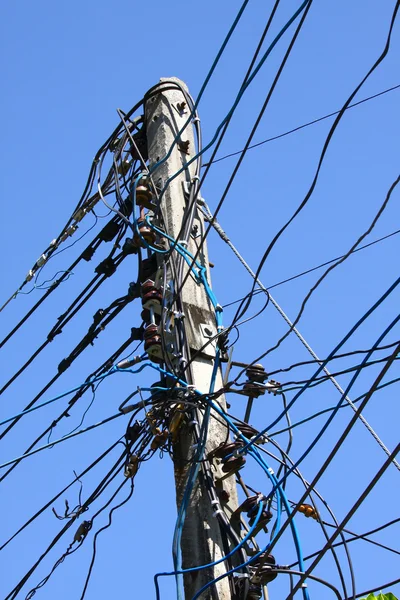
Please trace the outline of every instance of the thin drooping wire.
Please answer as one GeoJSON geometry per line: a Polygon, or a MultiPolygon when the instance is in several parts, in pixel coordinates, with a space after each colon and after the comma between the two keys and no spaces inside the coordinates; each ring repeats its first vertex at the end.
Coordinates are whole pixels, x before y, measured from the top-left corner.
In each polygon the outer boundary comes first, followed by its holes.
{"type": "Polygon", "coordinates": [[[44,512],[49,508],[72,486],[89,472],[107,456],[121,441],[117,440],[98,457],[86,468],[82,471],[68,484],[59,492],[53,497],[31,517],[9,538],[0,547],[0,552],[14,539],[42,514],[44,512]]]}
{"type": "MultiPolygon", "coordinates": [[[[256,148],[294,133],[317,123],[330,118],[339,114],[341,110],[338,110],[313,120],[285,132],[261,141],[255,144],[249,146],[248,150],[256,148]]],[[[377,98],[400,88],[400,84],[398,84],[354,103],[349,105],[346,110],[350,109],[377,98]]],[[[240,150],[216,159],[211,158],[208,162],[203,165],[203,167],[208,167],[208,165],[215,164],[231,157],[241,154],[242,150],[240,150]]]]}

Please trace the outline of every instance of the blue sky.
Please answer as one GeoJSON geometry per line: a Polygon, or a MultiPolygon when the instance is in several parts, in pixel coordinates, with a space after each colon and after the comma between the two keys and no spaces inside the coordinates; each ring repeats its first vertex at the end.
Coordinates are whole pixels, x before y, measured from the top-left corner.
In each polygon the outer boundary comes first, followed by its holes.
{"type": "MultiPolygon", "coordinates": [[[[127,111],[161,77],[180,76],[195,97],[240,6],[240,2],[171,2],[135,3],[124,0],[53,3],[43,0],[16,3],[5,0],[1,8],[2,84],[2,181],[3,215],[1,226],[3,301],[18,287],[37,258],[60,231],[81,195],[94,153],[118,123],[117,107],[127,111]]],[[[310,201],[277,243],[261,272],[261,280],[268,286],[346,252],[370,224],[398,173],[399,89],[347,111],[334,135],[310,201]]],[[[314,2],[254,140],[262,141],[340,108],[383,50],[395,1],[314,2]]],[[[248,152],[220,213],[219,221],[251,266],[255,269],[271,239],[297,208],[312,182],[319,156],[332,120],[327,120],[248,152]]],[[[171,459],[155,457],[139,471],[132,500],[114,515],[113,526],[99,538],[98,555],[86,599],[127,594],[154,597],[152,574],[172,568],[171,545],[175,514],[171,459]]],[[[396,279],[400,236],[394,237],[354,255],[328,276],[309,301],[298,328],[318,354],[325,358],[351,327],[396,279]]],[[[25,460],[1,485],[2,543],[47,500],[124,432],[121,418],[113,423],[25,460]]],[[[204,141],[208,141],[231,107],[273,4],[251,0],[199,104],[204,141]]],[[[58,363],[84,335],[95,311],[123,294],[136,275],[136,262],[124,264],[53,343],[2,396],[2,420],[22,409],[55,373],[58,363]]],[[[320,491],[341,521],[386,457],[361,424],[357,424],[319,485],[320,491]]],[[[91,276],[97,262],[83,265],[3,348],[2,380],[6,381],[46,337],[54,322],[91,276]]],[[[60,523],[49,510],[1,552],[2,570],[1,593],[5,597],[60,528],[60,523]]],[[[244,95],[219,152],[219,157],[242,148],[289,42],[287,33],[244,95]]],[[[138,306],[128,308],[47,393],[45,399],[76,386],[126,338],[130,327],[140,325],[138,306]]],[[[228,248],[213,234],[209,241],[213,288],[221,305],[247,294],[253,282],[228,248]]],[[[392,465],[348,527],[361,533],[398,516],[396,494],[399,474],[392,465]]],[[[398,557],[364,542],[350,544],[359,592],[398,577],[398,557]]],[[[271,305],[258,318],[243,327],[233,355],[237,361],[250,361],[274,344],[285,331],[285,323],[271,305]]],[[[92,541],[88,538],[82,548],[63,563],[37,597],[79,598],[90,559],[92,541]]],[[[119,375],[102,383],[85,421],[86,426],[114,413],[128,391],[155,381],[148,374],[139,380],[119,375]]],[[[364,414],[391,450],[398,441],[397,387],[393,385],[374,396],[364,414]]],[[[1,462],[19,455],[61,409],[58,403],[24,418],[2,442],[1,462]]],[[[343,350],[368,349],[398,312],[399,293],[397,289],[351,339],[343,350]]],[[[396,22],[389,54],[360,91],[356,101],[400,83],[398,65],[400,33],[396,22]]],[[[329,381],[303,395],[290,414],[294,422],[336,403],[340,397],[329,381]]],[[[351,417],[345,408],[301,467],[305,478],[310,481],[351,417]]],[[[306,294],[317,278],[319,271],[276,288],[272,294],[290,317],[294,318],[306,294]]],[[[235,163],[234,157],[213,165],[202,192],[212,211],[216,207],[235,163]]],[[[268,372],[309,358],[293,334],[263,362],[268,372]]],[[[38,291],[15,298],[0,315],[2,339],[40,296],[38,291]]],[[[399,229],[399,193],[397,189],[366,243],[399,229]]],[[[281,411],[280,397],[264,396],[255,405],[253,424],[262,429],[281,411]]],[[[324,416],[294,430],[293,458],[299,457],[325,421],[324,416]]],[[[316,524],[299,516],[298,523],[306,554],[323,545],[316,524]]],[[[70,542],[74,531],[68,533],[24,590],[25,594],[45,576],[70,542]]],[[[43,277],[67,267],[91,239],[90,235],[46,267],[43,277]]],[[[300,3],[282,0],[268,40],[275,36],[300,3]]],[[[350,395],[353,399],[368,390],[378,372],[379,365],[362,372],[350,395]]],[[[294,559],[293,541],[286,535],[275,552],[279,564],[288,564],[294,559]]],[[[58,438],[77,426],[91,398],[84,398],[82,406],[56,433],[58,438]]],[[[269,484],[256,468],[249,467],[248,483],[267,493],[269,484]]],[[[395,546],[400,533],[398,525],[377,535],[376,540],[395,546]]],[[[317,573],[338,584],[331,558],[322,562],[317,573]]],[[[108,465],[102,465],[84,481],[83,496],[91,490],[108,465]]],[[[303,380],[313,372],[306,369],[275,376],[282,381],[303,380]]],[[[288,591],[282,575],[269,587],[272,598],[288,591]]],[[[330,590],[310,583],[310,597],[330,598],[330,590]]],[[[232,413],[243,416],[242,396],[231,397],[232,413]]],[[[295,502],[302,492],[296,481],[289,481],[289,498],[295,502]]],[[[174,581],[164,581],[161,598],[173,598],[174,581]]],[[[71,506],[75,505],[79,490],[76,485],[67,497],[71,506]]],[[[387,336],[385,344],[398,340],[398,327],[387,336]]],[[[342,369],[358,363],[354,357],[339,363],[342,369]]],[[[250,309],[257,313],[263,301],[259,295],[250,309]]],[[[386,380],[399,376],[395,363],[386,380]]],[[[64,495],[54,506],[62,513],[64,495]]],[[[343,386],[350,380],[347,374],[339,379],[343,386]]],[[[227,309],[225,323],[234,314],[227,309]]],[[[284,434],[276,437],[285,446],[284,434]]]]}

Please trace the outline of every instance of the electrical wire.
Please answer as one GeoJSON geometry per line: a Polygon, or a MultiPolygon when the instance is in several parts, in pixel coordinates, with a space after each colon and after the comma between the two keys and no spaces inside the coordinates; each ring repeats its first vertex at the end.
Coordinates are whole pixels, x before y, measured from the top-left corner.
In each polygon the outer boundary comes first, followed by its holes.
{"type": "MultiPolygon", "coordinates": [[[[310,126],[339,114],[341,110],[338,110],[303,124],[285,132],[261,141],[248,147],[248,150],[256,148],[281,138],[285,137],[310,126]]],[[[398,84],[361,100],[351,104],[345,109],[348,110],[384,95],[400,88],[400,84],[398,84]]],[[[204,164],[203,167],[208,167],[209,165],[217,163],[234,156],[240,155],[243,150],[240,150],[216,159],[210,159],[210,161],[204,164]]]]}

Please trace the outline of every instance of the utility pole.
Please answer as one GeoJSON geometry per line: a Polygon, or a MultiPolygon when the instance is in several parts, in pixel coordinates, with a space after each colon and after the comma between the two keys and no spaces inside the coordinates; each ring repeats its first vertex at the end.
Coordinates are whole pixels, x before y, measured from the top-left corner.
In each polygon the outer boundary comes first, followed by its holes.
{"type": "MultiPolygon", "coordinates": [[[[218,511],[223,510],[228,518],[237,507],[237,493],[234,475],[226,476],[215,461],[203,463],[191,494],[184,524],[181,545],[183,569],[215,562],[226,554],[218,511]],[[205,484],[207,468],[217,486],[219,504],[215,501],[211,503],[205,484]]],[[[203,286],[189,275],[181,293],[184,330],[189,357],[194,358],[191,367],[192,383],[196,389],[205,394],[209,392],[215,357],[215,341],[206,345],[217,333],[215,311],[203,286]]],[[[160,79],[159,88],[153,88],[145,106],[145,116],[150,172],[154,165],[168,153],[177,135],[190,116],[190,107],[179,86],[187,91],[186,85],[177,78],[160,79]]],[[[195,236],[204,233],[204,222],[195,202],[190,224],[190,231],[186,231],[186,240],[181,230],[191,184],[199,185],[195,180],[196,160],[171,181],[162,196],[160,206],[166,232],[170,237],[183,243],[193,255],[197,250],[195,236]]],[[[193,125],[189,123],[174,146],[168,159],[152,172],[152,179],[156,188],[162,190],[167,180],[183,167],[196,153],[193,125]]],[[[174,470],[178,511],[181,504],[194,451],[193,425],[187,423],[180,431],[174,446],[174,470]]],[[[226,572],[226,565],[222,562],[211,568],[184,575],[185,598],[189,600],[206,584],[226,572]]],[[[204,458],[215,448],[227,440],[227,427],[211,415],[208,427],[204,458]]],[[[201,599],[229,600],[233,597],[230,578],[226,577],[202,594],[201,599]]],[[[210,278],[207,245],[203,243],[198,262],[205,267],[209,284],[210,278]]],[[[174,251],[173,255],[177,271],[185,277],[189,268],[174,251]]],[[[218,370],[215,386],[215,391],[222,387],[222,373],[218,370]]],[[[221,395],[217,400],[224,409],[226,400],[221,395]]],[[[163,258],[160,254],[157,263],[162,266],[163,258]]],[[[168,276],[173,280],[175,274],[170,271],[168,276]]]]}

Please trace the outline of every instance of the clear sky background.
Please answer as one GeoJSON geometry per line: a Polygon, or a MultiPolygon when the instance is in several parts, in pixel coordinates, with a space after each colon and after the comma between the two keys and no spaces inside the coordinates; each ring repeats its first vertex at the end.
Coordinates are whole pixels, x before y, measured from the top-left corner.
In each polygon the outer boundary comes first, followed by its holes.
{"type": "MultiPolygon", "coordinates": [[[[1,226],[2,302],[23,282],[26,273],[68,219],[83,190],[94,154],[118,123],[117,106],[127,112],[160,77],[180,76],[195,98],[241,2],[141,2],[93,0],[62,2],[4,0],[0,9],[1,79],[1,181],[2,213],[1,226]]],[[[267,287],[346,252],[369,226],[399,173],[399,89],[347,111],[332,139],[313,195],[272,251],[260,274],[267,287]]],[[[253,141],[260,142],[339,109],[383,50],[395,4],[394,0],[315,1],[253,141]]],[[[270,241],[299,205],[312,181],[332,119],[326,120],[249,151],[220,212],[219,221],[251,266],[255,269],[270,241]]],[[[85,598],[155,598],[152,575],[172,568],[171,546],[175,515],[174,485],[170,458],[166,455],[144,464],[137,476],[133,498],[113,518],[113,525],[99,537],[96,563],[85,598]]],[[[309,301],[298,328],[318,354],[324,358],[397,277],[400,235],[396,235],[352,256],[328,276],[309,301]]],[[[0,486],[1,544],[11,536],[32,514],[124,433],[123,418],[23,461],[0,486]]],[[[59,336],[6,392],[0,401],[1,420],[18,413],[53,376],[59,363],[85,334],[97,309],[126,293],[129,282],[136,280],[136,260],[126,261],[59,336]]],[[[198,106],[205,144],[230,109],[271,10],[272,2],[251,0],[198,106]]],[[[357,424],[317,488],[341,521],[385,459],[384,453],[361,424],[357,424]]],[[[59,316],[93,274],[93,269],[110,249],[103,247],[91,263],[80,266],[2,350],[1,378],[4,383],[46,338],[59,316]]],[[[5,598],[63,525],[49,510],[1,552],[0,596],[5,598]]],[[[219,152],[218,157],[242,149],[289,42],[293,27],[282,39],[243,97],[219,152]]],[[[128,337],[131,326],[140,326],[139,307],[130,305],[46,394],[46,400],[79,384],[128,337]]],[[[232,253],[213,233],[209,241],[213,288],[221,305],[246,295],[253,282],[232,253]]],[[[398,517],[399,473],[393,464],[347,527],[359,534],[398,517]]],[[[362,541],[351,543],[358,592],[398,578],[399,556],[362,541]]],[[[93,530],[81,549],[60,565],[46,586],[37,592],[37,598],[80,599],[92,551],[93,530]]],[[[249,362],[276,343],[287,327],[271,304],[260,316],[241,328],[233,359],[249,362]]],[[[83,424],[89,425],[112,414],[130,391],[153,382],[155,377],[116,375],[102,383],[83,424]]],[[[68,403],[63,400],[24,418],[1,443],[0,463],[19,455],[68,403]]],[[[374,395],[364,414],[391,450],[398,442],[398,386],[392,385],[374,395]]],[[[398,312],[400,292],[397,288],[346,345],[343,352],[370,348],[398,312]]],[[[399,84],[400,28],[396,22],[389,54],[361,89],[355,101],[399,84]]],[[[351,409],[344,408],[300,469],[310,482],[349,420],[351,409]]],[[[308,290],[322,272],[318,271],[278,287],[271,292],[290,318],[295,317],[308,290]]],[[[304,394],[291,413],[293,423],[336,403],[340,396],[329,381],[304,394]]],[[[309,359],[309,355],[293,334],[264,360],[267,372],[309,359]]],[[[235,157],[213,165],[202,194],[213,212],[235,164],[235,157]]],[[[18,295],[0,315],[1,339],[44,292],[35,289],[30,295],[18,295]]],[[[399,229],[399,192],[397,188],[366,243],[399,229]]],[[[259,428],[266,427],[282,411],[281,398],[267,395],[257,401],[251,422],[259,428]]],[[[45,576],[73,539],[74,526],[38,569],[19,597],[23,598],[45,576]]],[[[105,220],[96,229],[45,267],[42,281],[72,263],[105,220]]],[[[293,459],[299,457],[326,420],[326,415],[294,430],[293,459]]],[[[305,555],[320,548],[324,543],[315,521],[297,518],[305,555]]],[[[58,438],[77,427],[91,399],[88,394],[53,435],[58,438]]],[[[268,38],[270,42],[301,2],[282,0],[268,38]]],[[[349,396],[354,399],[368,390],[382,365],[363,370],[349,396]]],[[[295,561],[293,542],[287,534],[274,553],[280,565],[295,561]]],[[[268,493],[269,485],[261,471],[250,465],[245,478],[255,489],[268,493]]],[[[83,499],[100,479],[115,454],[83,481],[83,499]]],[[[314,370],[310,367],[276,375],[280,382],[306,380],[314,370]]],[[[376,535],[375,539],[397,548],[400,530],[399,524],[376,535]]],[[[329,556],[318,566],[318,574],[338,585],[334,564],[329,556]]],[[[288,583],[282,574],[270,586],[271,600],[288,593],[288,583]]],[[[77,484],[53,505],[62,514],[66,497],[71,507],[79,501],[77,484]]],[[[333,598],[331,590],[310,583],[310,598],[333,598]]],[[[230,397],[231,412],[242,418],[245,405],[241,396],[230,397]]],[[[330,365],[333,371],[359,364],[357,355],[330,365]]],[[[290,481],[288,496],[295,503],[302,493],[300,484],[290,481]]],[[[162,582],[162,599],[174,598],[173,580],[162,582]]],[[[249,315],[263,307],[264,298],[255,296],[249,315]]],[[[398,325],[383,341],[388,344],[399,339],[398,325]]],[[[385,380],[400,376],[395,362],[385,380]]],[[[93,222],[88,216],[78,233],[84,233],[93,222]]],[[[343,387],[351,378],[346,374],[338,379],[343,387]]],[[[223,319],[227,324],[234,313],[229,309],[223,319]]],[[[285,447],[286,433],[275,437],[285,447]]],[[[98,525],[108,522],[106,511],[98,525]]],[[[108,212],[99,206],[99,216],[108,212]]]]}

